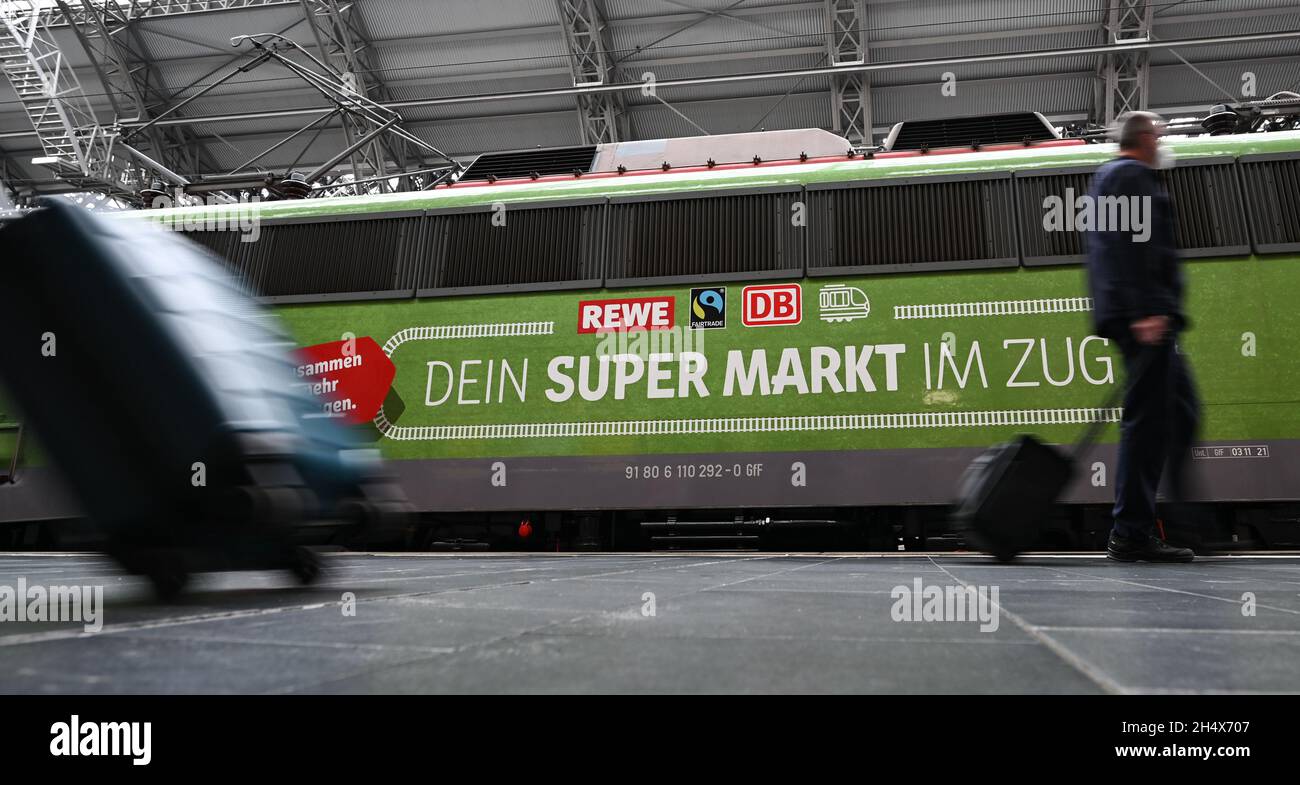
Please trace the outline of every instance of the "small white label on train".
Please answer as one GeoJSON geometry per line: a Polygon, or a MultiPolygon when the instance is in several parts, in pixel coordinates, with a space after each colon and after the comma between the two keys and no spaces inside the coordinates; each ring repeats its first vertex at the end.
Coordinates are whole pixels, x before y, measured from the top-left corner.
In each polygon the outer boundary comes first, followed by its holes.
{"type": "Polygon", "coordinates": [[[1193,458],[1198,459],[1239,458],[1266,458],[1270,457],[1268,445],[1238,445],[1236,446],[1199,446],[1193,448],[1193,458]]]}

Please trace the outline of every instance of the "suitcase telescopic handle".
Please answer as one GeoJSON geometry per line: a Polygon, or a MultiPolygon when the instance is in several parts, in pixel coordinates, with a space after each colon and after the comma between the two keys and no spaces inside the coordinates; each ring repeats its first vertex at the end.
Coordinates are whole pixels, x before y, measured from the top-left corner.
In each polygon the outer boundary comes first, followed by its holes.
{"type": "Polygon", "coordinates": [[[1139,355],[1134,366],[1134,372],[1127,375],[1124,385],[1115,385],[1101,405],[1098,416],[1090,420],[1082,436],[1076,443],[1071,453],[1071,462],[1076,463],[1082,459],[1083,455],[1096,441],[1101,431],[1107,423],[1103,416],[1106,410],[1114,408],[1132,387],[1135,378],[1144,374],[1153,361],[1160,347],[1144,347],[1139,350],[1139,355]]]}

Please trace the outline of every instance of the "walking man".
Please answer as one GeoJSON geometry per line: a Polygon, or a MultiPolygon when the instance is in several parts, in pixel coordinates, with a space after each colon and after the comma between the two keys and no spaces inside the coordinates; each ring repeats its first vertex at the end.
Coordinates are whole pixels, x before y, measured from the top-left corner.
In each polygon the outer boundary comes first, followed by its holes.
{"type": "Polygon", "coordinates": [[[1165,129],[1159,115],[1135,111],[1121,118],[1118,156],[1101,167],[1093,177],[1089,193],[1096,220],[1092,231],[1086,234],[1087,266],[1097,335],[1114,340],[1122,352],[1129,387],[1124,400],[1113,518],[1115,523],[1108,544],[1108,557],[1119,561],[1190,562],[1195,556],[1190,549],[1170,546],[1156,535],[1156,491],[1164,474],[1173,498],[1184,499],[1186,466],[1199,417],[1198,405],[1190,372],[1174,341],[1187,324],[1183,309],[1184,286],[1175,241],[1175,222],[1171,202],[1156,170],[1161,160],[1160,137],[1165,129]]]}

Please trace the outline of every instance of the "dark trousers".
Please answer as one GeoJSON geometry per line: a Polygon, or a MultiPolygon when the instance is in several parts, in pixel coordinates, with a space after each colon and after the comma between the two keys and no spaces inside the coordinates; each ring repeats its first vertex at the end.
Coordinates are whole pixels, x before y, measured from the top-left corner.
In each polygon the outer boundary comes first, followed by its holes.
{"type": "Polygon", "coordinates": [[[1187,472],[1192,444],[1199,422],[1199,405],[1189,369],[1171,341],[1156,347],[1141,347],[1129,341],[1121,345],[1129,385],[1124,402],[1116,483],[1116,499],[1113,511],[1115,533],[1123,537],[1142,537],[1153,533],[1157,516],[1156,497],[1162,474],[1167,475],[1169,495],[1180,502],[1187,496],[1187,472]]]}

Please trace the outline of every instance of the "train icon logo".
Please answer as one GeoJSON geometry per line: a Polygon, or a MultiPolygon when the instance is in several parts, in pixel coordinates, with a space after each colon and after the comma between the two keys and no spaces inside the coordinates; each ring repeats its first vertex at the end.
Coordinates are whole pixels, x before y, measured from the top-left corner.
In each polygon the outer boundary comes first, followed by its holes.
{"type": "Polygon", "coordinates": [[[870,312],[870,303],[865,293],[857,287],[838,284],[823,286],[819,293],[819,314],[821,319],[827,322],[846,322],[866,318],[870,312]]]}
{"type": "Polygon", "coordinates": [[[726,287],[711,287],[709,288],[692,288],[690,294],[690,317],[689,328],[694,329],[711,329],[726,328],[726,287]]]}

